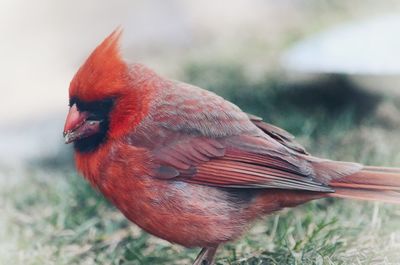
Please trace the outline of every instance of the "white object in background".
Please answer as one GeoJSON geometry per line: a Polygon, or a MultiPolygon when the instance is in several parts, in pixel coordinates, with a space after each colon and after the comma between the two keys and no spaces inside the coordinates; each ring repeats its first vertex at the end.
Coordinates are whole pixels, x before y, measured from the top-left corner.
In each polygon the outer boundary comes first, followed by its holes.
{"type": "Polygon", "coordinates": [[[342,74],[347,75],[355,82],[361,86],[369,89],[383,91],[400,95],[400,15],[386,15],[367,20],[355,22],[337,27],[309,38],[297,44],[286,52],[282,59],[283,67],[291,73],[304,74],[308,75],[313,74],[342,74]]]}

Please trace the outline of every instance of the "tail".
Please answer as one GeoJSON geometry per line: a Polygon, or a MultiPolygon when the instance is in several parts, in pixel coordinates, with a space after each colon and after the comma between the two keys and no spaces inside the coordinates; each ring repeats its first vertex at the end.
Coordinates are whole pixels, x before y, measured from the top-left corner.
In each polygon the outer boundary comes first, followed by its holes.
{"type": "Polygon", "coordinates": [[[382,167],[364,166],[360,171],[338,178],[332,180],[329,184],[336,192],[331,193],[327,196],[334,197],[379,201],[400,204],[400,168],[388,168],[382,167]]]}

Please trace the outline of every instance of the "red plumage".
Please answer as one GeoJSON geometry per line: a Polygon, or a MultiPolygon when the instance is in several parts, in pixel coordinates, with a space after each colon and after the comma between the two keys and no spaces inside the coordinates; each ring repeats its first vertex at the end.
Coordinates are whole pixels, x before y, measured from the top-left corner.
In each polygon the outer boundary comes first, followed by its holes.
{"type": "Polygon", "coordinates": [[[236,106],[211,92],[183,83],[162,78],[146,67],[136,64],[128,65],[120,57],[118,45],[120,31],[115,31],[98,46],[79,70],[70,84],[70,117],[74,117],[74,121],[67,121],[65,129],[66,142],[74,141],[76,165],[88,181],[116,205],[126,217],[150,233],[169,241],[189,247],[206,247],[197,260],[198,264],[204,260],[211,263],[217,246],[240,236],[253,221],[259,217],[285,207],[292,207],[311,200],[324,197],[342,197],[379,200],[400,203],[400,169],[367,167],[354,163],[332,161],[311,156],[286,131],[264,122],[260,118],[244,113],[236,106]]]}

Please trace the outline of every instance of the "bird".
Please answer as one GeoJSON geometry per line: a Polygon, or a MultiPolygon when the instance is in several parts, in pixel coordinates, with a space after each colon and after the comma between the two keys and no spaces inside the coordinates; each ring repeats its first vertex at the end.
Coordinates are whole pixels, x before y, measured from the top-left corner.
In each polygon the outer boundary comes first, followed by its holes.
{"type": "Polygon", "coordinates": [[[65,143],[73,143],[76,168],[93,187],[99,191],[121,211],[125,217],[149,233],[170,242],[190,248],[198,247],[202,248],[193,264],[214,265],[218,246],[238,238],[259,218],[287,207],[293,207],[317,199],[331,197],[381,201],[391,203],[400,203],[400,168],[366,166],[359,163],[336,161],[316,157],[310,154],[286,131],[264,121],[259,117],[243,112],[239,107],[210,91],[185,83],[163,77],[141,64],[125,62],[121,54],[120,47],[121,29],[116,29],[98,45],[75,74],[69,86],[69,110],[63,132],[65,143]]]}

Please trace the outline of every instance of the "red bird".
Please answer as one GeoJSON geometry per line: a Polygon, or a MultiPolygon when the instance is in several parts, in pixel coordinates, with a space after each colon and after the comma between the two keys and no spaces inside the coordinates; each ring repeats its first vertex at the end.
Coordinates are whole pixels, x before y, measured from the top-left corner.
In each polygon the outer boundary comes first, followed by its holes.
{"type": "Polygon", "coordinates": [[[213,264],[216,251],[219,245],[238,238],[257,218],[286,207],[293,207],[311,200],[326,197],[339,197],[400,203],[400,169],[365,166],[355,163],[333,161],[314,157],[298,144],[288,132],[264,122],[260,118],[243,112],[236,106],[213,93],[191,85],[161,77],[151,70],[139,64],[128,64],[121,59],[118,44],[121,33],[116,30],[96,48],[76,74],[70,84],[69,93],[70,108],[64,128],[65,143],[74,143],[76,167],[94,187],[99,190],[130,220],[148,232],[166,240],[188,247],[203,247],[194,264],[213,264]]]}

